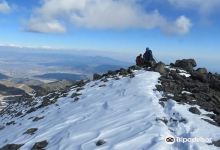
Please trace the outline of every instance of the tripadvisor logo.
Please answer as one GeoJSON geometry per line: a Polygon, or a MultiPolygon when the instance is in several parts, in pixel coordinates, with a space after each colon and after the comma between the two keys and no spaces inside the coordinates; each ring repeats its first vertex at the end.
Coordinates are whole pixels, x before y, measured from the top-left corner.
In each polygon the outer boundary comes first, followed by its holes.
{"type": "Polygon", "coordinates": [[[175,142],[175,138],[174,137],[170,135],[171,136],[166,136],[165,138],[165,142],[168,144],[173,144],[175,142]]]}
{"type": "Polygon", "coordinates": [[[167,136],[166,135],[165,140],[164,138],[166,144],[174,144],[176,142],[187,143],[185,142],[192,143],[200,143],[198,142],[205,143],[210,143],[212,142],[212,138],[196,137],[187,137],[189,138],[183,137],[175,137],[171,135],[167,136]]]}

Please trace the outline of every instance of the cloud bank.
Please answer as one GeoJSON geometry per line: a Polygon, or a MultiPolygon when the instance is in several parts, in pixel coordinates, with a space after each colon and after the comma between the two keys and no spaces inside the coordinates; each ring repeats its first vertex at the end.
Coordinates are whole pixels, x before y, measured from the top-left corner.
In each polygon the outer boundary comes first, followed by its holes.
{"type": "Polygon", "coordinates": [[[168,19],[156,10],[152,11],[148,11],[141,5],[140,0],[77,0],[44,0],[41,6],[35,9],[29,20],[27,24],[27,30],[32,32],[53,33],[63,33],[67,31],[67,25],[72,25],[70,26],[76,27],[94,29],[126,29],[133,28],[152,29],[157,28],[164,32],[168,34],[186,34],[189,32],[192,25],[191,20],[185,16],[180,16],[173,20],[168,19]]]}
{"type": "Polygon", "coordinates": [[[202,0],[168,0],[170,4],[171,4],[176,7],[180,8],[189,9],[197,10],[200,14],[205,15],[209,15],[215,11],[220,7],[220,0],[210,0],[206,1],[202,0]]]}

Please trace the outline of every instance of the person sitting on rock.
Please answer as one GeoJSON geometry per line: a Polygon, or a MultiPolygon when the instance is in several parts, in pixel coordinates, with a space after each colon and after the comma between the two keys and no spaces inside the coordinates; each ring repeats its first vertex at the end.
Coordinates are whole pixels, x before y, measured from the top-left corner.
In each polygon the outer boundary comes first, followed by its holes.
{"type": "Polygon", "coordinates": [[[143,66],[144,60],[143,62],[142,54],[140,54],[140,55],[136,57],[136,65],[139,66],[143,66]]]}
{"type": "Polygon", "coordinates": [[[152,51],[148,48],[146,48],[146,50],[143,56],[144,64],[145,65],[148,67],[150,67],[154,66],[155,63],[156,65],[156,62],[153,56],[152,51]]]}

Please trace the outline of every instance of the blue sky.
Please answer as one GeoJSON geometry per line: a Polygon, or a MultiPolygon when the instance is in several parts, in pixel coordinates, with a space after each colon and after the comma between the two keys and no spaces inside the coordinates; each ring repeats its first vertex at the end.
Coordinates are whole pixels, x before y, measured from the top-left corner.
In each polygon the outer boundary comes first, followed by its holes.
{"type": "Polygon", "coordinates": [[[201,0],[116,0],[61,0],[0,0],[0,45],[16,46],[43,47],[70,49],[94,50],[103,51],[118,52],[122,53],[125,59],[129,59],[137,53],[141,52],[148,46],[153,49],[158,58],[166,61],[172,58],[195,57],[202,64],[206,65],[218,67],[220,53],[219,49],[220,45],[220,15],[220,0],[209,0],[209,4],[201,0]]]}

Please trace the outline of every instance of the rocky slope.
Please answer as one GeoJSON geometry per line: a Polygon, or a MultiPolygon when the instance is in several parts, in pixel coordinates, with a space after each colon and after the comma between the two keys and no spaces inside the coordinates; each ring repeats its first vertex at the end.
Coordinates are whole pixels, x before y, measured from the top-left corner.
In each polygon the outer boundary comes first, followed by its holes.
{"type": "MultiPolygon", "coordinates": [[[[180,103],[186,103],[192,105],[197,105],[201,108],[209,112],[213,112],[214,114],[208,116],[214,121],[212,122],[208,121],[216,126],[220,126],[220,75],[216,74],[212,74],[211,72],[207,72],[207,68],[199,68],[195,70],[193,68],[197,66],[195,60],[190,59],[186,60],[178,60],[175,64],[171,64],[170,67],[166,67],[162,64],[160,65],[161,69],[162,76],[160,77],[161,85],[157,86],[159,91],[163,91],[166,97],[160,101],[167,101],[167,99],[171,98],[176,101],[180,103]]],[[[190,109],[193,113],[200,114],[200,112],[193,107],[190,109]]]]}
{"type": "Polygon", "coordinates": [[[36,149],[58,149],[62,150],[69,149],[116,149],[125,150],[130,149],[134,150],[139,149],[189,150],[200,149],[219,149],[220,144],[219,99],[219,75],[208,73],[205,68],[196,70],[192,69],[196,66],[195,60],[180,60],[173,64],[167,66],[160,62],[151,68],[133,66],[127,69],[123,69],[112,71],[102,75],[94,74],[94,81],[79,81],[63,88],[45,92],[32,96],[23,97],[14,103],[10,103],[5,109],[1,111],[0,118],[0,150],[14,150],[19,148],[23,150],[36,149]],[[172,145],[165,144],[164,138],[168,135],[187,138],[200,137],[212,138],[210,141],[203,143],[175,143],[172,145]]]}
{"type": "Polygon", "coordinates": [[[48,83],[43,83],[37,84],[28,82],[31,84],[18,83],[8,80],[3,80],[5,81],[0,81],[0,110],[4,108],[8,104],[13,104],[17,102],[20,103],[20,102],[28,100],[29,101],[33,101],[39,96],[47,95],[47,94],[59,91],[64,91],[70,87],[76,82],[74,81],[65,81],[67,80],[56,81],[48,83]]]}

